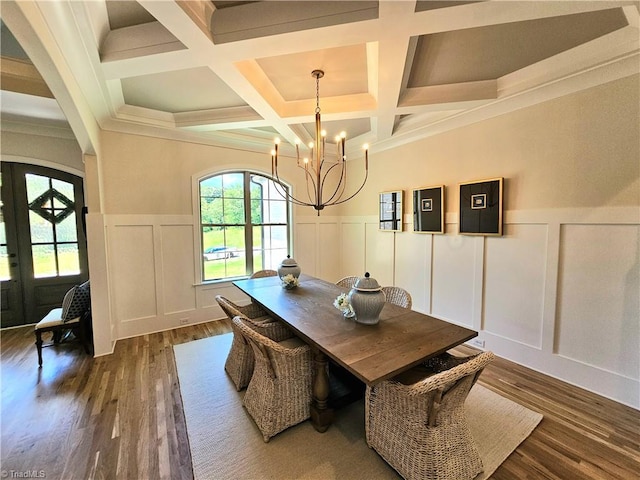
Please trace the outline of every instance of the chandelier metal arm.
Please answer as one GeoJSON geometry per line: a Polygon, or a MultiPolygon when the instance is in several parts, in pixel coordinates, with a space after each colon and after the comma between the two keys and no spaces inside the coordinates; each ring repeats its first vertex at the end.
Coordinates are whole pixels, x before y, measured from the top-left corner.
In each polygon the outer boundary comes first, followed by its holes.
{"type": "Polygon", "coordinates": [[[368,146],[365,145],[365,175],[362,183],[354,193],[343,199],[347,189],[347,166],[345,154],[345,144],[346,134],[343,132],[336,137],[337,159],[336,163],[325,158],[326,134],[321,128],[321,119],[319,99],[319,79],[324,76],[323,70],[313,70],[312,75],[316,81],[315,137],[315,143],[309,143],[310,159],[304,158],[304,164],[300,164],[299,140],[296,140],[296,148],[297,166],[304,169],[307,194],[309,202],[303,201],[290,194],[280,179],[278,171],[278,149],[279,139],[276,139],[275,149],[272,153],[272,174],[277,180],[276,189],[281,196],[294,204],[304,206],[313,206],[318,213],[327,206],[341,204],[355,197],[363,188],[368,178],[368,146]],[[336,186],[328,199],[323,200],[323,193],[330,174],[336,167],[340,167],[336,186]]]}
{"type": "Polygon", "coordinates": [[[365,173],[365,177],[362,183],[358,189],[351,195],[347,198],[333,203],[330,205],[336,205],[344,203],[355,197],[363,188],[365,185],[368,178],[368,168],[365,173]]]}
{"type": "MultiPolygon", "coordinates": [[[[330,205],[332,201],[336,196],[342,185],[343,189],[343,192],[346,187],[345,180],[346,182],[346,165],[344,165],[342,169],[338,183],[335,190],[329,199],[328,198],[324,205],[330,205]]],[[[322,179],[322,190],[324,190],[324,184],[327,177],[333,168],[334,168],[340,164],[336,163],[327,169],[322,179]]],[[[335,200],[339,200],[342,195],[341,193],[335,200]]]]}

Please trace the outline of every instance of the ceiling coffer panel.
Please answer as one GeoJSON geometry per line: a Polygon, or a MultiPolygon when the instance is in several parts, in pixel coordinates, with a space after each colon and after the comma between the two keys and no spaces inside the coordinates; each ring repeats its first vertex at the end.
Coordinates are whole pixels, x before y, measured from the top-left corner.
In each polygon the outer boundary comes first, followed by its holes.
{"type": "Polygon", "coordinates": [[[408,84],[409,88],[470,82],[496,79],[612,32],[625,26],[626,19],[621,9],[607,10],[489,26],[419,36],[408,84]]]}
{"type": "Polygon", "coordinates": [[[172,113],[176,113],[234,107],[245,106],[245,102],[216,75],[208,67],[198,67],[193,69],[146,75],[121,80],[125,104],[172,113]]]}

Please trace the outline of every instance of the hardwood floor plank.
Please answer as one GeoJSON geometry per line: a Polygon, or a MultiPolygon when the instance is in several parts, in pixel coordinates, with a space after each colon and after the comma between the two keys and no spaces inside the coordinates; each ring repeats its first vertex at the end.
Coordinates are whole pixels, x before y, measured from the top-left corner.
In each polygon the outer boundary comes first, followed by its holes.
{"type": "MultiPolygon", "coordinates": [[[[193,476],[186,426],[172,345],[230,332],[230,323],[226,319],[118,341],[113,354],[93,359],[85,354],[78,344],[65,344],[45,348],[43,368],[38,370],[32,326],[0,331],[1,362],[2,422],[1,454],[2,469],[9,471],[43,470],[47,479],[105,479],[141,480],[166,478],[192,480],[193,476]]],[[[492,480],[534,479],[539,480],[607,479],[626,480],[636,478],[640,468],[640,412],[597,395],[505,360],[499,358],[485,369],[479,381],[488,388],[545,415],[539,426],[494,473],[492,480]]],[[[466,355],[477,351],[462,345],[455,352],[466,355]]]]}

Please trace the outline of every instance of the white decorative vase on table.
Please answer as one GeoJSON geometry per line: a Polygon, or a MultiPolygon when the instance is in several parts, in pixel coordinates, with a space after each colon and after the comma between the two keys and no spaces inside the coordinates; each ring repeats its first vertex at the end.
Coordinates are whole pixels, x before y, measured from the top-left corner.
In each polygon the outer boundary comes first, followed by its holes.
{"type": "Polygon", "coordinates": [[[287,255],[287,258],[282,261],[277,270],[279,278],[281,279],[283,287],[288,290],[296,288],[299,284],[299,277],[301,270],[296,261],[289,256],[291,255],[287,255]]]}
{"type": "Polygon", "coordinates": [[[369,271],[364,276],[359,279],[349,293],[349,302],[355,313],[355,321],[362,324],[372,325],[379,323],[379,317],[386,299],[382,288],[374,278],[370,277],[369,271]]]}

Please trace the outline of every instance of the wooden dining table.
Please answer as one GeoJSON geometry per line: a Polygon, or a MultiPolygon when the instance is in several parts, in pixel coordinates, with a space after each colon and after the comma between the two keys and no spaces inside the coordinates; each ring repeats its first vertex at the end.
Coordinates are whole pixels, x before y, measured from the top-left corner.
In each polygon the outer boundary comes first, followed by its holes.
{"type": "Polygon", "coordinates": [[[337,296],[350,290],[318,278],[303,274],[299,279],[299,287],[290,290],[284,289],[278,276],[234,281],[233,284],[266,310],[272,316],[282,321],[312,348],[315,367],[311,413],[311,421],[316,430],[324,433],[333,420],[333,410],[329,404],[330,386],[328,363],[330,359],[366,385],[371,385],[394,376],[477,336],[477,332],[421,313],[386,302],[381,312],[379,323],[372,325],[359,324],[353,319],[346,319],[333,303],[337,296]]]}

